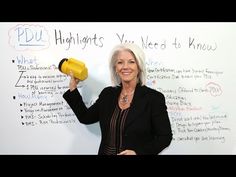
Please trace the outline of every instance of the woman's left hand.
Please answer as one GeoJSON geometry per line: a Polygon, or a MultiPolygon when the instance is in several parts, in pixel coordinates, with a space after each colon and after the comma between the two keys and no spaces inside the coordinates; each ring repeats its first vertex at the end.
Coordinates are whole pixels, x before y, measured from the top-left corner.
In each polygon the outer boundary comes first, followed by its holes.
{"type": "Polygon", "coordinates": [[[125,150],[123,151],[116,155],[137,155],[135,151],[131,150],[125,150]]]}

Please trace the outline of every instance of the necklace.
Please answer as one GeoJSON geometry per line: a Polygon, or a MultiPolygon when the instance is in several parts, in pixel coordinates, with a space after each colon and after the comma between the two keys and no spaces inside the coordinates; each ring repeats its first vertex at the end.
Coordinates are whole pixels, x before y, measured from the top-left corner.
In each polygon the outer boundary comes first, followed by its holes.
{"type": "Polygon", "coordinates": [[[129,101],[128,96],[130,96],[134,94],[134,90],[129,94],[123,94],[121,93],[120,103],[121,102],[123,104],[127,104],[129,101]]]}

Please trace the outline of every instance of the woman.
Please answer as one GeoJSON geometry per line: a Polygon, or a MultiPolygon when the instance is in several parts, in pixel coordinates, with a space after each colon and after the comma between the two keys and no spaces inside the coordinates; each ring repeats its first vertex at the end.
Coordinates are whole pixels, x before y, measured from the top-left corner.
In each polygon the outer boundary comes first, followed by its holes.
{"type": "Polygon", "coordinates": [[[64,93],[63,97],[70,106],[80,122],[84,124],[91,124],[97,122],[99,122],[101,130],[101,141],[98,154],[101,155],[127,155],[150,154],[159,154],[164,149],[169,146],[172,139],[172,133],[164,96],[163,94],[155,90],[145,86],[146,71],[145,66],[145,57],[143,52],[137,45],[129,43],[116,46],[112,51],[110,62],[111,79],[114,86],[110,86],[103,89],[95,103],[87,109],[77,88],[78,80],[71,75],[69,87],[70,89],[64,93]]]}

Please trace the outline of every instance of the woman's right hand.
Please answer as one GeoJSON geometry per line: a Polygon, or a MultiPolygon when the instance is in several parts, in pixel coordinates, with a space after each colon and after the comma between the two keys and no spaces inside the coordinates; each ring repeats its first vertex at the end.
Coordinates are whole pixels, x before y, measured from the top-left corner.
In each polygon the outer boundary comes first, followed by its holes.
{"type": "Polygon", "coordinates": [[[69,87],[70,91],[72,91],[76,89],[78,84],[80,80],[74,77],[72,72],[71,71],[69,75],[70,77],[69,87]]]}

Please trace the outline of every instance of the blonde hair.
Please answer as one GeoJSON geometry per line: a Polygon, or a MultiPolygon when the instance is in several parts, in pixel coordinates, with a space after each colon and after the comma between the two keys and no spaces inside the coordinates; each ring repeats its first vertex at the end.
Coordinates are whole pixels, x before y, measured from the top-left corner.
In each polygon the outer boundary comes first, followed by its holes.
{"type": "Polygon", "coordinates": [[[118,86],[121,84],[121,80],[119,76],[117,75],[115,67],[117,58],[117,55],[122,51],[127,51],[131,52],[134,56],[138,66],[139,72],[137,82],[141,84],[141,85],[145,85],[146,83],[146,70],[145,59],[145,55],[142,49],[137,45],[133,43],[125,43],[116,46],[112,49],[110,58],[109,63],[110,72],[111,76],[111,81],[114,86],[118,86]]]}

